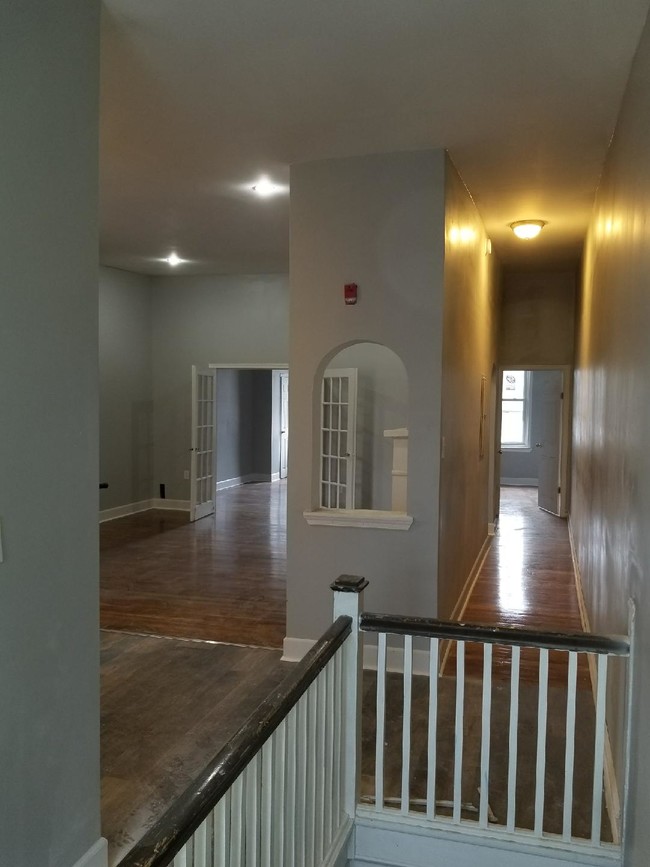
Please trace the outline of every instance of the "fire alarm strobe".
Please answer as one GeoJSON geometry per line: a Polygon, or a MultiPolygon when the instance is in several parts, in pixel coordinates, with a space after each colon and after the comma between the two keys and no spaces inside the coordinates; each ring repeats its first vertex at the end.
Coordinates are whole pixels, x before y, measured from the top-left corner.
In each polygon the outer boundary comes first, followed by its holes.
{"type": "Polygon", "coordinates": [[[344,285],[344,297],[346,305],[355,305],[357,302],[358,291],[358,287],[356,283],[350,283],[344,285]]]}

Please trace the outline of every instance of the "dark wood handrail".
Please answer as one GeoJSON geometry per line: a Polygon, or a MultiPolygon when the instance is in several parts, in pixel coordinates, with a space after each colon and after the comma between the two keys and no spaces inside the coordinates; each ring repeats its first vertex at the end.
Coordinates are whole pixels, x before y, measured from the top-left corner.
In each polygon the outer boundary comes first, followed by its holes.
{"type": "Polygon", "coordinates": [[[258,708],[197,778],[122,860],[119,867],[166,867],[220,800],[342,645],[351,632],[352,618],[342,615],[329,628],[287,677],[258,708]]]}
{"type": "Polygon", "coordinates": [[[464,623],[425,618],[367,613],[363,613],[360,618],[360,630],[367,632],[377,632],[495,644],[510,646],[531,647],[553,650],[574,651],[621,656],[628,656],[630,650],[629,639],[624,636],[602,636],[589,633],[571,632],[567,633],[551,632],[515,627],[464,623]]]}

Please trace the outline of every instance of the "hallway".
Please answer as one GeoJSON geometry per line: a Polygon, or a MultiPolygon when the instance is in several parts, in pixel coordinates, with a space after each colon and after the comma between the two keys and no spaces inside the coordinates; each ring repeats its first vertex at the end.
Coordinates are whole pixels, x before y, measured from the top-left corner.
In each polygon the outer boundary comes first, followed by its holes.
{"type": "MultiPolygon", "coordinates": [[[[567,521],[537,508],[537,488],[503,486],[501,490],[499,526],[482,566],[461,619],[465,622],[502,625],[555,632],[581,632],[582,628],[567,521]]],[[[566,654],[552,651],[549,661],[550,682],[557,685],[565,682],[567,669],[566,654]]],[[[510,650],[497,646],[494,650],[494,676],[510,677],[510,650]]],[[[530,651],[522,654],[521,677],[527,681],[536,681],[538,669],[537,653],[530,651]]],[[[480,676],[482,669],[482,652],[468,645],[465,663],[469,674],[480,676]]],[[[590,688],[586,659],[581,657],[578,674],[578,688],[590,688]]]]}

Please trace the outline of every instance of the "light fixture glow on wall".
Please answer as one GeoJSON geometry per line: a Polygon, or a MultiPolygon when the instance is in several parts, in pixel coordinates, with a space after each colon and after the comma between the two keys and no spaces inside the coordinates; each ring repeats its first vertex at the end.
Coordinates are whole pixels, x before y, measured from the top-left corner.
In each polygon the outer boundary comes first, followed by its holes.
{"type": "Polygon", "coordinates": [[[283,187],[270,181],[267,177],[262,177],[252,186],[252,190],[260,197],[265,198],[275,195],[283,191],[283,187]]]}
{"type": "Polygon", "coordinates": [[[183,261],[174,251],[169,256],[164,259],[170,266],[175,267],[183,261]]]}
{"type": "Polygon", "coordinates": [[[517,237],[524,240],[529,240],[538,236],[547,222],[543,220],[521,220],[508,224],[517,237]]]}

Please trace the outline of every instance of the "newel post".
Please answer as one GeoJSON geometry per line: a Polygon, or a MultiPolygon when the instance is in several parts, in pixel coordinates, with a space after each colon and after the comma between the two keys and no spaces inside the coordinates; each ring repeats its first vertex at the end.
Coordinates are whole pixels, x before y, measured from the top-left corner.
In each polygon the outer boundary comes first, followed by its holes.
{"type": "Polygon", "coordinates": [[[343,719],[343,773],[344,777],[343,806],[345,813],[353,819],[355,815],[359,796],[361,743],[361,714],[363,651],[363,643],[359,629],[359,617],[363,607],[363,592],[369,582],[361,576],[342,575],[331,584],[331,588],[334,592],[334,620],[343,615],[352,617],[352,631],[343,648],[343,678],[342,689],[344,698],[343,719]]]}

